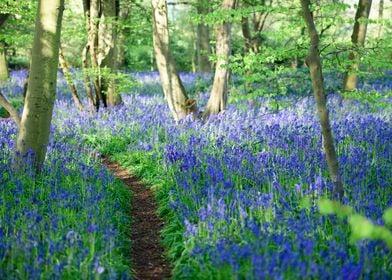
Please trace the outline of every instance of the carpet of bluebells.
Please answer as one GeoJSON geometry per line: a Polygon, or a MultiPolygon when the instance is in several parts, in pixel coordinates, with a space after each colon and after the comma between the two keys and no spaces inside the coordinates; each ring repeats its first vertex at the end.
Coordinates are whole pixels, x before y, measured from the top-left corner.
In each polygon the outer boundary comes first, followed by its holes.
{"type": "MultiPolygon", "coordinates": [[[[51,138],[48,148],[47,160],[40,174],[36,175],[30,168],[15,171],[11,163],[16,139],[17,127],[10,119],[0,120],[0,279],[128,279],[130,274],[128,260],[124,255],[128,253],[129,243],[127,237],[129,230],[128,204],[129,198],[126,188],[104,169],[91,149],[79,145],[77,135],[65,134],[59,129],[60,119],[53,125],[51,138]]],[[[12,98],[21,96],[25,72],[17,72],[12,74],[12,80],[5,91],[12,98]]],[[[67,122],[64,115],[62,121],[67,122]]]]}
{"type": "MultiPolygon", "coordinates": [[[[77,112],[62,78],[58,85],[58,98],[53,118],[53,127],[47,162],[42,177],[32,178],[27,170],[24,175],[14,173],[9,162],[14,145],[16,129],[11,121],[0,121],[1,138],[0,171],[1,176],[0,245],[0,279],[12,272],[11,278],[35,278],[41,273],[51,276],[77,275],[110,278],[128,277],[120,250],[124,245],[123,225],[128,223],[121,189],[90,154],[109,154],[153,184],[160,207],[160,213],[166,221],[162,236],[173,264],[173,279],[392,279],[392,256],[383,241],[372,240],[352,241],[347,220],[330,215],[321,215],[317,206],[318,199],[331,196],[331,183],[328,177],[320,130],[313,99],[294,92],[280,98],[283,103],[292,105],[281,111],[271,110],[268,99],[260,98],[250,106],[246,101],[231,103],[223,114],[211,118],[205,123],[188,119],[175,124],[162,97],[157,73],[145,74],[131,74],[139,83],[131,92],[123,95],[124,104],[95,114],[77,112]]],[[[390,97],[392,83],[389,79],[367,80],[361,86],[364,91],[378,92],[380,100],[340,97],[332,92],[328,96],[333,129],[346,191],[344,202],[376,224],[383,225],[382,215],[384,210],[392,206],[392,101],[390,97]]],[[[185,87],[196,94],[201,104],[206,104],[209,76],[182,74],[185,87]]],[[[19,95],[23,72],[14,73],[8,94],[19,95]]]]}

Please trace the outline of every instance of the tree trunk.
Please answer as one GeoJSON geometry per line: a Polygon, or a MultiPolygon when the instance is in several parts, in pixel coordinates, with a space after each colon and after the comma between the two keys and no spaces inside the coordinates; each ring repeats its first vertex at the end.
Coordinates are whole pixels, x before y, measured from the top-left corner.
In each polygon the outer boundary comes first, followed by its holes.
{"type": "Polygon", "coordinates": [[[349,53],[349,59],[351,63],[348,70],[345,75],[343,85],[343,89],[346,91],[353,91],[357,86],[357,82],[358,78],[356,73],[354,73],[358,70],[359,64],[358,49],[364,46],[366,36],[367,26],[367,22],[361,22],[361,20],[368,20],[369,16],[372,0],[359,0],[359,1],[355,17],[355,22],[353,32],[351,38],[354,50],[349,53]]]}
{"type": "MultiPolygon", "coordinates": [[[[211,64],[209,60],[209,56],[211,52],[210,50],[209,35],[209,27],[202,22],[197,24],[197,58],[198,72],[204,72],[208,73],[211,72],[211,64]]],[[[205,2],[199,0],[197,6],[197,15],[204,15],[208,14],[208,9],[205,2]]]]}
{"type": "Polygon", "coordinates": [[[38,8],[35,27],[35,34],[32,52],[29,83],[19,132],[17,138],[16,153],[16,163],[23,164],[23,156],[31,150],[34,154],[33,161],[34,166],[39,169],[45,159],[49,138],[51,121],[55,98],[57,78],[57,71],[59,59],[59,48],[61,28],[62,16],[64,8],[64,0],[40,0],[38,4],[38,8]]]}
{"type": "Polygon", "coordinates": [[[84,82],[87,96],[89,101],[90,107],[91,107],[93,111],[95,106],[96,108],[94,97],[92,91],[92,87],[90,77],[88,71],[88,61],[87,55],[89,51],[89,44],[87,43],[82,53],[82,65],[84,78],[84,82]]]}
{"type": "Polygon", "coordinates": [[[4,47],[0,47],[0,83],[3,82],[7,81],[9,78],[8,68],[7,65],[5,53],[5,49],[4,47]]]}
{"type": "MultiPolygon", "coordinates": [[[[5,53],[5,49],[4,45],[0,45],[0,83],[5,81],[8,80],[9,76],[5,53]]],[[[0,14],[0,28],[4,25],[7,20],[9,16],[9,14],[0,14]]]]}
{"type": "Polygon", "coordinates": [[[384,4],[384,0],[380,0],[379,3],[379,8],[378,15],[379,23],[377,33],[377,38],[379,38],[380,39],[382,34],[382,30],[383,22],[382,24],[383,18],[384,4]]]}
{"type": "Polygon", "coordinates": [[[344,192],[343,186],[339,170],[339,166],[334,145],[334,141],[330,124],[328,108],[327,109],[322,69],[319,52],[319,37],[314,23],[312,14],[310,10],[310,0],[301,0],[303,15],[307,27],[310,40],[310,44],[306,60],[306,64],[309,68],[315,98],[320,119],[324,149],[326,154],[326,158],[330,176],[334,184],[333,197],[341,200],[343,198],[344,192]]]}
{"type": "Polygon", "coordinates": [[[169,41],[168,18],[166,0],[153,0],[151,1],[153,12],[153,39],[155,55],[158,69],[165,97],[168,103],[171,112],[176,121],[185,117],[187,113],[186,107],[186,101],[188,98],[176,68],[175,63],[170,50],[169,41]]]}
{"type": "Polygon", "coordinates": [[[90,58],[91,68],[88,67],[87,59],[83,60],[85,68],[85,76],[88,80],[85,81],[86,85],[91,83],[90,80],[90,75],[93,81],[93,86],[95,94],[94,104],[97,112],[99,110],[100,104],[102,100],[104,107],[107,107],[106,98],[101,91],[100,76],[101,72],[99,67],[98,58],[98,29],[99,21],[101,10],[101,0],[83,0],[83,4],[87,30],[88,34],[88,47],[85,48],[86,53],[83,53],[83,57],[88,51],[90,54],[90,58]]]}
{"type": "Polygon", "coordinates": [[[101,75],[100,77],[101,81],[101,90],[103,95],[107,96],[107,103],[114,106],[119,104],[122,102],[121,95],[116,92],[115,83],[115,75],[117,71],[117,53],[118,49],[117,44],[117,29],[116,22],[118,19],[119,0],[102,0],[101,10],[101,17],[99,22],[98,43],[98,64],[100,68],[107,68],[110,73],[101,75]]]}
{"type": "Polygon", "coordinates": [[[8,102],[8,101],[0,91],[0,104],[9,114],[14,120],[18,127],[20,127],[21,120],[19,115],[17,111],[13,105],[8,102]]]}
{"type": "Polygon", "coordinates": [[[84,110],[84,107],[79,98],[75,84],[73,82],[72,76],[70,72],[64,56],[62,48],[60,44],[59,51],[59,59],[60,65],[62,69],[64,76],[65,79],[68,85],[75,103],[79,110],[82,111],[84,110]]]}
{"type": "Polygon", "coordinates": [[[250,29],[249,25],[249,21],[248,17],[242,17],[241,20],[241,26],[242,34],[244,38],[244,53],[245,55],[248,54],[252,46],[252,38],[250,29]]]}
{"type": "Polygon", "coordinates": [[[102,93],[100,81],[101,73],[99,65],[98,56],[98,42],[99,22],[101,10],[101,0],[90,0],[90,15],[89,22],[90,28],[88,36],[89,40],[90,49],[90,59],[92,67],[94,74],[93,81],[95,93],[96,101],[95,99],[96,110],[98,111],[100,106],[100,102],[103,102],[104,107],[107,107],[106,96],[102,93]]]}
{"type": "MultiPolygon", "coordinates": [[[[210,97],[207,104],[205,112],[203,117],[207,117],[213,114],[217,114],[222,111],[226,108],[229,77],[230,72],[227,66],[229,62],[229,58],[231,54],[231,24],[228,22],[224,22],[217,27],[217,33],[216,54],[218,59],[216,64],[214,80],[212,89],[210,97]]],[[[234,9],[236,1],[234,0],[223,0],[221,7],[222,10],[234,9]]]]}
{"type": "Polygon", "coordinates": [[[29,78],[30,73],[28,71],[27,75],[24,80],[23,87],[23,100],[25,101],[27,93],[28,88],[29,78]]]}
{"type": "Polygon", "coordinates": [[[90,1],[84,0],[83,3],[88,31],[88,47],[85,48],[83,55],[83,63],[85,70],[86,89],[90,88],[87,93],[91,92],[90,83],[90,78],[92,75],[95,96],[94,104],[98,112],[101,101],[106,108],[108,104],[117,105],[122,102],[121,97],[116,91],[115,82],[115,76],[117,72],[118,47],[117,44],[117,24],[120,0],[92,0],[90,1]],[[86,52],[89,52],[92,72],[88,75],[88,65],[86,57],[86,52]]]}
{"type": "MultiPolygon", "coordinates": [[[[126,53],[126,34],[130,34],[131,30],[130,28],[126,26],[122,26],[121,30],[117,29],[117,50],[118,48],[117,55],[117,62],[118,66],[117,67],[121,69],[125,67],[126,59],[125,55],[126,53]]],[[[119,20],[121,23],[125,22],[130,15],[131,10],[129,5],[125,6],[125,7],[121,5],[118,10],[119,16],[119,20]]]]}

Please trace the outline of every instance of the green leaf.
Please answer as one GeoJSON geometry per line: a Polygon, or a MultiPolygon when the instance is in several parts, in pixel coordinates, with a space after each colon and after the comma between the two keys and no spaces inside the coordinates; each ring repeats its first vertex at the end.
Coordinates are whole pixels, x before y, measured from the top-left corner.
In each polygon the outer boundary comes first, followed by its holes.
{"type": "Polygon", "coordinates": [[[392,226],[392,207],[388,208],[388,209],[384,211],[383,218],[384,221],[387,226],[392,226]]]}
{"type": "Polygon", "coordinates": [[[349,217],[348,220],[352,230],[351,237],[353,241],[358,241],[366,238],[371,239],[373,238],[374,225],[366,218],[358,214],[356,214],[349,217]]]}
{"type": "Polygon", "coordinates": [[[300,205],[301,209],[305,209],[309,210],[312,205],[311,206],[311,201],[309,197],[303,197],[301,200],[300,205]]]}
{"type": "Polygon", "coordinates": [[[325,215],[332,214],[336,214],[336,209],[335,204],[332,200],[326,199],[321,199],[319,202],[318,207],[321,214],[325,215]]]}
{"type": "Polygon", "coordinates": [[[318,205],[320,213],[324,215],[335,214],[341,218],[347,217],[348,216],[352,214],[353,212],[352,208],[350,206],[342,205],[340,202],[334,201],[327,199],[321,199],[318,205]]]}

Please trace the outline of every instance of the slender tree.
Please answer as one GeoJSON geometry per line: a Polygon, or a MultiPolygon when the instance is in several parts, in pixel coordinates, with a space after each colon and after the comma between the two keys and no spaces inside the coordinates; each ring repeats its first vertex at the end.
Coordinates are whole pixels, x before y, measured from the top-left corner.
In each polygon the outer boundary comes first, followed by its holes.
{"type": "Polygon", "coordinates": [[[173,58],[170,50],[169,39],[167,5],[166,0],[151,0],[151,2],[153,13],[153,41],[156,60],[165,97],[168,103],[171,112],[175,120],[179,120],[183,118],[187,115],[186,102],[188,98],[180,78],[173,58]]]}
{"type": "Polygon", "coordinates": [[[9,76],[8,68],[7,65],[5,49],[4,45],[0,45],[0,82],[3,82],[8,80],[9,76]]]}
{"type": "Polygon", "coordinates": [[[21,123],[17,138],[17,143],[16,148],[17,152],[16,157],[16,162],[22,164],[24,155],[31,150],[34,154],[34,164],[38,169],[43,162],[46,156],[47,146],[49,140],[50,128],[56,92],[57,73],[59,58],[59,48],[62,18],[64,7],[64,0],[39,0],[36,18],[34,39],[30,72],[30,80],[28,86],[21,123]]]}
{"type": "MultiPolygon", "coordinates": [[[[217,34],[216,53],[218,60],[216,64],[214,79],[212,90],[204,113],[204,117],[208,117],[212,114],[217,114],[222,111],[225,110],[227,102],[227,95],[229,76],[230,72],[227,66],[229,63],[229,58],[231,54],[231,22],[225,21],[217,26],[217,34]]],[[[236,4],[236,0],[223,0],[221,7],[222,10],[226,10],[234,9],[236,4]]]]}
{"type": "MultiPolygon", "coordinates": [[[[8,80],[9,76],[6,58],[5,46],[0,41],[0,82],[2,82],[8,80]]],[[[9,14],[0,14],[0,28],[4,25],[6,21],[9,16],[9,14]]]]}
{"type": "MultiPolygon", "coordinates": [[[[209,60],[209,56],[211,52],[210,48],[209,27],[202,20],[197,26],[197,71],[202,72],[211,72],[211,63],[209,60]]],[[[196,5],[197,15],[205,16],[209,12],[208,3],[204,0],[198,0],[196,5]]]]}
{"type": "Polygon", "coordinates": [[[64,56],[62,48],[60,44],[59,51],[59,60],[64,76],[65,79],[67,83],[73,98],[76,105],[80,111],[83,111],[84,107],[78,95],[76,87],[74,83],[73,82],[72,76],[70,72],[64,56]]]}
{"type": "Polygon", "coordinates": [[[117,26],[116,24],[118,20],[119,12],[119,0],[102,0],[100,24],[99,25],[98,48],[98,63],[100,68],[105,68],[109,71],[109,75],[101,75],[100,86],[103,93],[107,98],[107,103],[114,106],[119,104],[122,102],[121,95],[116,92],[115,81],[115,76],[118,66],[118,61],[117,26]]]}
{"type": "Polygon", "coordinates": [[[356,72],[359,67],[359,62],[358,49],[364,47],[366,35],[367,27],[367,20],[369,17],[372,0],[359,0],[355,17],[355,21],[352,35],[351,36],[351,40],[354,48],[349,54],[349,59],[351,63],[347,72],[344,77],[343,88],[346,91],[350,91],[354,90],[357,86],[358,77],[356,72]]]}
{"type": "Polygon", "coordinates": [[[85,75],[85,80],[86,90],[90,99],[92,95],[90,76],[92,76],[92,84],[94,89],[95,97],[92,103],[95,105],[96,110],[99,110],[101,101],[106,108],[108,104],[113,105],[121,104],[121,96],[115,91],[115,80],[114,76],[117,70],[117,29],[116,22],[118,18],[119,6],[119,0],[83,0],[83,4],[88,34],[88,41],[82,55],[83,64],[85,75]],[[90,54],[91,71],[89,76],[87,52],[90,54]]]}
{"type": "Polygon", "coordinates": [[[310,40],[310,44],[305,62],[309,68],[311,77],[314,95],[320,120],[324,148],[330,176],[334,184],[333,196],[336,198],[343,199],[344,191],[342,181],[339,170],[339,166],[329,119],[329,112],[326,103],[326,99],[324,87],[324,83],[319,51],[319,36],[316,29],[312,14],[310,10],[310,0],[301,0],[303,16],[307,27],[310,40]]]}
{"type": "MultiPolygon", "coordinates": [[[[246,54],[251,50],[256,53],[259,51],[261,44],[261,38],[260,34],[264,27],[269,14],[269,12],[255,11],[252,16],[243,16],[241,19],[241,28],[242,34],[244,38],[244,50],[246,54]]],[[[255,3],[248,3],[246,0],[242,5],[243,8],[246,8],[250,6],[255,3]]],[[[257,1],[257,5],[266,6],[266,0],[260,0],[262,1],[257,1]]],[[[272,1],[270,1],[268,6],[272,6],[272,1]]]]}

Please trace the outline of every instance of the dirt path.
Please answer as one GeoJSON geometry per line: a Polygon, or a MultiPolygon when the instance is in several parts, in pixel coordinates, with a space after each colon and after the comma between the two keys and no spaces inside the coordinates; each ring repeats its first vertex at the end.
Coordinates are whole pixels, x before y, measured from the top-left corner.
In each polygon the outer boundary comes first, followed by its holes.
{"type": "Polygon", "coordinates": [[[133,193],[132,203],[132,220],[131,237],[132,241],[131,258],[132,267],[136,274],[136,279],[144,280],[147,279],[166,279],[170,277],[170,266],[164,257],[164,250],[160,242],[160,231],[163,226],[163,222],[156,214],[156,206],[154,196],[151,190],[144,185],[141,181],[116,163],[104,158],[103,162],[112,173],[126,184],[133,193]]]}

